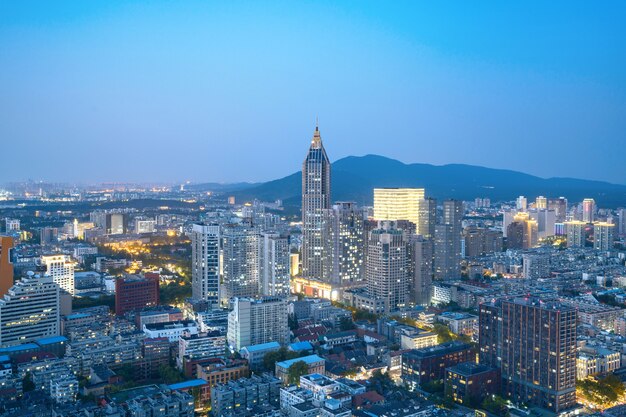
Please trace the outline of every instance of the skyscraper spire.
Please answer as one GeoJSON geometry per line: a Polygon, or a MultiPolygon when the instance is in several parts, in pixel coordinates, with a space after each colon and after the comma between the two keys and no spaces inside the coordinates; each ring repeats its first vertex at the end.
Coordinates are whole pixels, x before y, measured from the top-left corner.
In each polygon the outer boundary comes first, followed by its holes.
{"type": "Polygon", "coordinates": [[[324,262],[327,262],[327,255],[325,251],[325,241],[323,223],[323,212],[330,208],[330,186],[331,166],[322,143],[316,118],[316,127],[310,147],[303,164],[302,173],[302,217],[303,223],[302,258],[303,276],[309,278],[324,279],[324,262]]]}

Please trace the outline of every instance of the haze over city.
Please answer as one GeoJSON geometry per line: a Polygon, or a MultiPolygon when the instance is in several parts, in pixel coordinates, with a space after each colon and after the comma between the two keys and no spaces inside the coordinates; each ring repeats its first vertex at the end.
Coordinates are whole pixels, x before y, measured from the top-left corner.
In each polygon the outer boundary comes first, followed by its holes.
{"type": "Polygon", "coordinates": [[[623,2],[603,2],[592,7],[587,2],[495,4],[384,2],[304,2],[297,4],[282,2],[67,2],[1,2],[0,7],[0,136],[5,157],[0,167],[0,181],[35,180],[74,182],[129,181],[259,182],[281,177],[300,169],[300,150],[307,144],[317,115],[322,133],[333,149],[328,153],[332,161],[351,155],[379,154],[409,163],[461,163],[516,170],[544,177],[570,177],[626,183],[622,149],[626,141],[626,58],[623,2]],[[25,144],[32,152],[23,154],[25,144]]]}

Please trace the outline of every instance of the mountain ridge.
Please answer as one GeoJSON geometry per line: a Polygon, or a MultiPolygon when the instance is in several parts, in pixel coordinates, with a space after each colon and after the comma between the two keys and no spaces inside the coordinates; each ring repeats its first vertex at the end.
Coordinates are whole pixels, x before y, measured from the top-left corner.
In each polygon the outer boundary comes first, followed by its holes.
{"type": "MultiPolygon", "coordinates": [[[[332,163],[332,201],[350,200],[362,204],[372,204],[373,194],[372,189],[378,187],[422,187],[426,189],[426,195],[438,199],[453,198],[465,200],[472,200],[477,197],[488,197],[494,201],[510,201],[522,194],[532,199],[537,196],[555,197],[564,196],[571,202],[578,202],[585,198],[594,198],[600,206],[612,208],[626,205],[626,185],[614,184],[602,181],[560,177],[544,178],[512,170],[491,168],[466,164],[456,164],[436,165],[420,163],[407,164],[397,160],[378,155],[370,154],[362,156],[348,156],[332,163]]],[[[299,171],[284,177],[262,183],[244,185],[240,183],[235,190],[224,187],[220,191],[232,193],[239,201],[247,201],[255,198],[267,201],[281,199],[285,205],[291,206],[300,205],[301,193],[301,174],[299,171]]]]}

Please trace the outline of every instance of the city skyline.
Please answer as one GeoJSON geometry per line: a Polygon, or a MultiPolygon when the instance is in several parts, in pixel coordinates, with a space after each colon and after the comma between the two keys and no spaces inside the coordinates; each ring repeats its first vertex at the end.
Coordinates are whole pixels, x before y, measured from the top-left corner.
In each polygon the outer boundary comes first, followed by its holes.
{"type": "Polygon", "coordinates": [[[262,5],[172,4],[130,5],[111,1],[104,5],[70,2],[52,7],[3,3],[0,12],[0,83],[5,93],[0,103],[0,136],[6,138],[4,152],[17,155],[24,142],[39,150],[30,155],[27,171],[20,158],[8,158],[0,169],[0,178],[9,181],[31,178],[53,181],[123,182],[185,181],[206,182],[266,181],[297,171],[299,153],[317,114],[332,150],[333,161],[349,155],[380,154],[408,163],[419,162],[435,164],[460,163],[517,170],[542,177],[581,177],[623,184],[626,177],[618,152],[609,152],[623,143],[624,121],[621,115],[626,102],[625,61],[619,50],[621,3],[606,3],[601,7],[541,5],[538,11],[528,6],[431,6],[400,3],[393,5],[365,3],[358,9],[326,2],[285,8],[276,2],[262,5]],[[532,158],[514,158],[507,152],[512,144],[526,148],[532,158]]]}

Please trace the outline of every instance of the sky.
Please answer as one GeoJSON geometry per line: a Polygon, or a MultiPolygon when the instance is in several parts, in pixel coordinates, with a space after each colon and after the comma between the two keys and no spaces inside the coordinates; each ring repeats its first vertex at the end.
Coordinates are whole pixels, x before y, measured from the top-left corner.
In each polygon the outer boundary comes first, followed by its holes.
{"type": "Polygon", "coordinates": [[[316,116],[328,155],[333,161],[349,155],[379,154],[409,163],[460,163],[516,170],[544,177],[574,177],[626,184],[626,4],[622,1],[487,2],[357,1],[274,2],[206,1],[19,1],[0,1],[0,183],[27,179],[70,182],[210,182],[263,181],[278,178],[299,170],[313,134],[316,116]]]}

